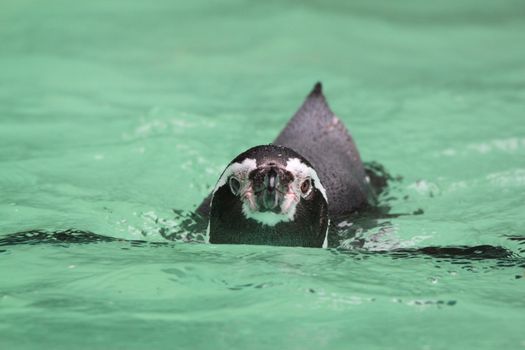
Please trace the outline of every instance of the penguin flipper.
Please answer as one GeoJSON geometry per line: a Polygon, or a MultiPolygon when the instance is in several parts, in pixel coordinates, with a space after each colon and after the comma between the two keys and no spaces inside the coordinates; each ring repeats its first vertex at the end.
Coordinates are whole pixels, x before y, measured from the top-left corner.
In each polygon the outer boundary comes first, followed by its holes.
{"type": "Polygon", "coordinates": [[[317,82],[303,104],[291,119],[272,144],[289,147],[305,157],[315,168],[322,183],[327,191],[329,202],[329,212],[332,217],[349,213],[368,204],[371,194],[362,162],[356,146],[351,136],[344,125],[333,113],[327,103],[322,90],[322,84],[317,82]]]}

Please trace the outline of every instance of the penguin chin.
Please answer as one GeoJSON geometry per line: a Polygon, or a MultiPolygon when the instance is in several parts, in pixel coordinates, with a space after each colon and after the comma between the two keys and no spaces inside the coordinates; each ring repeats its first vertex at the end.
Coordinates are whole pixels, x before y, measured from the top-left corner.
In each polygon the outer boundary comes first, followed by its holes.
{"type": "Polygon", "coordinates": [[[246,212],[242,211],[246,218],[254,220],[263,225],[272,227],[282,222],[289,222],[293,220],[289,216],[272,212],[246,212]]]}
{"type": "Polygon", "coordinates": [[[242,212],[246,219],[252,219],[263,225],[268,226],[274,226],[279,223],[284,222],[292,222],[294,219],[297,205],[296,196],[285,195],[283,200],[280,205],[280,209],[278,212],[272,211],[262,211],[258,210],[257,206],[253,206],[254,202],[249,200],[243,201],[242,208],[242,212]]]}

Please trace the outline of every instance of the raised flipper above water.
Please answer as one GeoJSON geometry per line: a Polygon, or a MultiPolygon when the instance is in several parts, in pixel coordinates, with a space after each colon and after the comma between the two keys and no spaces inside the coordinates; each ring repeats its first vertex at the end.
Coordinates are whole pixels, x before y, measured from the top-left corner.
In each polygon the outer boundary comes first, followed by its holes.
{"type": "Polygon", "coordinates": [[[332,217],[347,214],[361,207],[366,206],[371,198],[371,190],[367,181],[364,167],[355,143],[344,125],[334,114],[329,107],[324,96],[321,83],[317,83],[303,104],[274,141],[274,144],[289,147],[308,159],[317,172],[321,181],[327,190],[329,206],[329,215],[332,217]]]}

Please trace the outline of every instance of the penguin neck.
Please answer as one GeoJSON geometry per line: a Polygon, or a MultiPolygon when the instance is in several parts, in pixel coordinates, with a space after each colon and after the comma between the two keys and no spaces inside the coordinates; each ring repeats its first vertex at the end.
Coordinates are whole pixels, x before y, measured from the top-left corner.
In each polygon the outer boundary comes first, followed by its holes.
{"type": "Polygon", "coordinates": [[[294,236],[300,239],[301,235],[302,225],[292,221],[284,221],[276,214],[272,215],[260,215],[255,218],[246,216],[240,204],[236,204],[226,207],[212,205],[210,220],[210,235],[209,239],[210,243],[243,244],[259,244],[282,245],[300,245],[297,239],[293,239],[294,236]]]}

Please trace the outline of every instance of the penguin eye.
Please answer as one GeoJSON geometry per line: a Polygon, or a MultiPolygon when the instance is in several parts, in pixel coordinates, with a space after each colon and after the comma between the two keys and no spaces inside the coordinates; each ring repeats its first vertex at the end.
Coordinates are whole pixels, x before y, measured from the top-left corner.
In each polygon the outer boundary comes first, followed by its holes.
{"type": "Polygon", "coordinates": [[[300,188],[303,195],[306,195],[309,191],[311,187],[311,180],[309,179],[307,179],[303,181],[300,188]]]}
{"type": "Polygon", "coordinates": [[[230,176],[229,183],[230,189],[234,195],[237,195],[239,193],[240,187],[240,182],[236,177],[232,176],[231,178],[230,176]]]}

